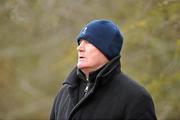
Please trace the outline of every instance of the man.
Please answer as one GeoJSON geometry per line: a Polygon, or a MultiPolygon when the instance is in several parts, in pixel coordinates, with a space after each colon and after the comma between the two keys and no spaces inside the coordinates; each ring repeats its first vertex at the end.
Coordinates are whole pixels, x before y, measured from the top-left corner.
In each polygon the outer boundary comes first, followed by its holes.
{"type": "Polygon", "coordinates": [[[124,119],[122,120],[135,119],[156,120],[156,117],[152,98],[145,89],[122,73],[120,69],[120,53],[122,46],[123,42],[123,38],[118,28],[112,21],[106,20],[93,20],[84,27],[80,32],[77,38],[78,48],[77,46],[78,56],[78,62],[76,66],[72,71],[64,82],[62,87],[56,97],[54,103],[50,116],[50,120],[109,120],[124,119]]]}

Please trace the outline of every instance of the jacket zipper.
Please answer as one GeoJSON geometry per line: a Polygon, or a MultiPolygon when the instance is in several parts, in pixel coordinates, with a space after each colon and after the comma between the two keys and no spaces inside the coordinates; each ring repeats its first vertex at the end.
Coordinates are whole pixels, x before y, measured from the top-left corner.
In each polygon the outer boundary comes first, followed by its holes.
{"type": "MultiPolygon", "coordinates": [[[[68,120],[70,120],[71,117],[73,113],[76,109],[77,108],[78,108],[81,103],[87,98],[87,95],[89,88],[90,83],[88,77],[87,80],[88,81],[86,86],[84,90],[84,96],[75,106],[72,110],[69,115],[68,120]]],[[[89,94],[88,95],[89,97],[89,94]]]]}
{"type": "Polygon", "coordinates": [[[87,82],[86,86],[84,90],[84,96],[86,96],[89,89],[89,83],[90,85],[89,80],[89,76],[86,78],[87,82]]]}
{"type": "Polygon", "coordinates": [[[84,96],[86,96],[88,92],[90,83],[88,82],[84,90],[84,96]]]}

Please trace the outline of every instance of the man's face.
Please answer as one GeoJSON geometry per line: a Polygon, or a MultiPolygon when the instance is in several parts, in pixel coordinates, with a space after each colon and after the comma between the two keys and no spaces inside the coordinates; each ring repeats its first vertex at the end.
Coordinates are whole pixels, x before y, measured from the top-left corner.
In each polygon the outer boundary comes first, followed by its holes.
{"type": "Polygon", "coordinates": [[[77,67],[82,70],[86,70],[90,71],[90,72],[95,70],[102,66],[109,61],[108,60],[94,45],[93,45],[87,41],[85,40],[81,40],[79,46],[77,47],[78,55],[78,60],[77,67]]]}

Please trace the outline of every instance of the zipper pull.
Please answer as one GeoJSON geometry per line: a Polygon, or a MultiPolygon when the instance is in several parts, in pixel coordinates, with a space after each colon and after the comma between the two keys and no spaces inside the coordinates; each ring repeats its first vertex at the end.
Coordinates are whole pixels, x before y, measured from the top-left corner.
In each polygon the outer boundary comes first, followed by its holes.
{"type": "Polygon", "coordinates": [[[89,84],[91,83],[88,82],[84,90],[84,95],[85,97],[89,89],[89,84]]]}

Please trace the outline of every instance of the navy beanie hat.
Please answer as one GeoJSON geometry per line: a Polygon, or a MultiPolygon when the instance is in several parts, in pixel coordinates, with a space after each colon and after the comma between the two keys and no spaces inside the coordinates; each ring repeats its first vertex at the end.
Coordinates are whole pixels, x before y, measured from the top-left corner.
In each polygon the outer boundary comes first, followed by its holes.
{"type": "Polygon", "coordinates": [[[119,55],[122,47],[123,42],[123,38],[118,28],[112,21],[106,20],[94,20],[90,22],[80,31],[80,32],[77,37],[78,46],[81,39],[83,39],[89,42],[95,46],[98,49],[110,60],[115,57],[119,55]]]}

